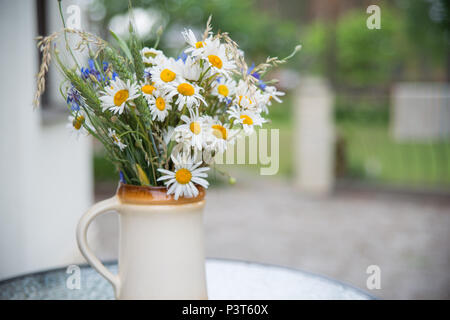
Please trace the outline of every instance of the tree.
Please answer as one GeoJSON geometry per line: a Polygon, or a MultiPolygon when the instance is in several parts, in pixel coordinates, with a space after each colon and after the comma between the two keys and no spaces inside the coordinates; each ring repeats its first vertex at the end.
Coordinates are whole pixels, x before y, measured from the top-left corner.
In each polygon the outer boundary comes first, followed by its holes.
{"type": "Polygon", "coordinates": [[[450,81],[450,2],[447,0],[417,0],[413,1],[405,0],[399,0],[398,5],[404,11],[406,30],[412,49],[421,66],[421,72],[429,77],[430,69],[434,67],[441,68],[446,64],[447,65],[446,72],[447,80],[450,81]]]}

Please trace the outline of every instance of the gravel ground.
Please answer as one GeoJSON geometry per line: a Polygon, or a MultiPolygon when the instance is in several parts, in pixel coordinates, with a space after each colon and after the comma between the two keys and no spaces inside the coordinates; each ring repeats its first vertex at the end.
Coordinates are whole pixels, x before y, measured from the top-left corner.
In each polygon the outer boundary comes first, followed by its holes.
{"type": "Polygon", "coordinates": [[[206,216],[207,256],[241,259],[287,266],[325,275],[351,284],[367,291],[367,266],[376,265],[381,268],[381,289],[370,290],[371,294],[381,298],[396,299],[450,299],[450,201],[415,197],[393,194],[339,190],[333,196],[320,198],[306,196],[284,182],[258,178],[258,181],[240,183],[233,187],[212,189],[208,192],[206,216]]]}
{"type": "MultiPolygon", "coordinates": [[[[450,199],[411,196],[394,193],[370,192],[340,189],[331,196],[318,198],[304,195],[284,181],[261,177],[247,179],[242,177],[235,186],[211,188],[208,192],[205,218],[206,230],[206,256],[245,260],[287,266],[323,275],[343,281],[365,290],[376,297],[390,299],[450,299],[450,199]],[[366,283],[368,275],[366,271],[369,265],[378,265],[381,270],[381,289],[367,290],[366,283]]],[[[113,215],[107,215],[101,218],[98,236],[103,244],[98,249],[105,259],[113,258],[117,249],[109,240],[116,235],[117,224],[113,215]]]]}

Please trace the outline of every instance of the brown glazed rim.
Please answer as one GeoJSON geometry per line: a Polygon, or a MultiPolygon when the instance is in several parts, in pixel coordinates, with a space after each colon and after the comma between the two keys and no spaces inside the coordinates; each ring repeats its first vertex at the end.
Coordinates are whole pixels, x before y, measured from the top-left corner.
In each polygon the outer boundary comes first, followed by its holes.
{"type": "Polygon", "coordinates": [[[206,193],[204,188],[198,185],[196,185],[199,192],[198,196],[193,198],[180,197],[176,201],[173,194],[167,196],[167,188],[162,186],[139,186],[121,183],[120,182],[116,193],[121,203],[143,205],[176,205],[199,202],[203,200],[206,193]]]}

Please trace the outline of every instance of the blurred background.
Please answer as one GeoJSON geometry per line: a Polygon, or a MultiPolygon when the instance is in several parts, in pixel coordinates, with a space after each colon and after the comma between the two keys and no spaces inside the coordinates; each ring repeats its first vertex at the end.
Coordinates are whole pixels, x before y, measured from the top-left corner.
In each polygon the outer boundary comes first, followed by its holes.
{"type": "MultiPolygon", "coordinates": [[[[299,54],[268,76],[280,79],[277,88],[287,92],[282,104],[274,104],[270,111],[270,122],[264,128],[279,130],[279,170],[275,176],[260,175],[260,169],[266,165],[220,165],[211,175],[212,187],[208,190],[206,216],[207,256],[247,260],[292,267],[328,276],[366,290],[367,268],[374,264],[381,268],[381,288],[369,292],[380,298],[409,299],[450,298],[450,52],[450,3],[444,0],[398,0],[392,1],[334,0],[133,0],[137,30],[147,47],[154,44],[158,27],[163,26],[164,34],[159,46],[170,55],[178,57],[183,46],[181,30],[191,28],[200,35],[210,14],[214,31],[227,31],[245,52],[247,64],[263,62],[267,56],[285,57],[299,42],[303,47],[299,54]],[[375,12],[366,10],[373,4],[379,7],[380,28],[370,29],[367,22],[375,12]],[[232,187],[220,172],[225,170],[238,179],[232,187]]],[[[113,196],[119,175],[104,157],[102,147],[90,138],[73,139],[65,127],[67,118],[65,102],[59,95],[59,77],[54,67],[49,76],[48,87],[39,110],[32,109],[35,78],[40,60],[34,39],[38,35],[46,35],[61,28],[57,1],[44,0],[17,2],[2,0],[0,17],[2,45],[0,56],[1,136],[0,279],[48,268],[83,262],[75,243],[75,226],[82,213],[94,202],[113,196]]],[[[79,9],[82,28],[109,39],[109,28],[126,39],[128,18],[128,2],[120,0],[73,0],[62,2],[66,18],[79,9]]],[[[98,218],[89,235],[95,251],[105,260],[117,259],[117,217],[113,214],[98,218]]]]}

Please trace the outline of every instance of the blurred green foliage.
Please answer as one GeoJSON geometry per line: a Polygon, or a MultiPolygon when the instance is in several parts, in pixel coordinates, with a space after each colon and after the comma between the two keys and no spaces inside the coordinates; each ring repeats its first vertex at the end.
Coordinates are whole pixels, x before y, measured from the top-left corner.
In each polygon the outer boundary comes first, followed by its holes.
{"type": "Polygon", "coordinates": [[[112,162],[107,159],[104,150],[94,152],[93,161],[93,166],[94,178],[95,182],[107,182],[116,183],[119,179],[119,174],[112,162]]]}
{"type": "MultiPolygon", "coordinates": [[[[204,30],[208,17],[212,15],[213,32],[221,31],[228,32],[231,36],[249,56],[255,59],[264,59],[268,55],[282,57],[288,55],[299,41],[298,27],[295,23],[259,9],[255,0],[133,0],[132,4],[134,9],[141,8],[157,12],[160,16],[160,22],[166,31],[174,28],[182,30],[182,28],[191,28],[198,31],[197,36],[204,30]]],[[[127,13],[128,1],[120,0],[95,0],[91,7],[91,16],[102,16],[103,29],[107,28],[109,23],[114,16],[127,13]]],[[[151,36],[144,42],[148,46],[153,46],[156,32],[159,25],[155,25],[151,36]]],[[[163,35],[160,47],[167,50],[168,44],[166,35],[163,35]]],[[[180,48],[185,44],[180,43],[180,48]]]]}
{"type": "Polygon", "coordinates": [[[306,60],[304,64],[308,72],[325,75],[329,75],[327,60],[330,54],[327,50],[334,50],[334,56],[336,63],[333,77],[340,86],[353,87],[366,87],[385,83],[391,79],[392,73],[400,58],[402,35],[400,31],[401,23],[389,9],[383,7],[382,14],[382,28],[378,30],[371,30],[366,27],[367,14],[362,9],[355,9],[346,13],[338,19],[337,24],[330,24],[323,20],[319,20],[306,27],[302,37],[304,45],[303,54],[306,60]],[[333,47],[330,46],[329,41],[334,41],[333,47]],[[333,38],[330,39],[330,33],[333,38]]]}
{"type": "Polygon", "coordinates": [[[394,80],[438,80],[444,78],[450,49],[449,32],[450,34],[449,15],[450,1],[434,0],[399,0],[395,1],[383,1],[377,4],[381,7],[381,29],[375,29],[371,30],[366,27],[366,21],[369,16],[363,7],[350,10],[339,16],[336,23],[331,23],[326,20],[318,20],[303,28],[301,38],[304,45],[302,53],[302,66],[305,71],[326,76],[334,80],[339,87],[354,88],[383,87],[387,88],[394,80]],[[333,70],[329,69],[330,54],[334,56],[335,64],[333,70]]]}
{"type": "Polygon", "coordinates": [[[303,38],[304,42],[304,53],[308,63],[307,68],[310,72],[327,75],[326,51],[330,49],[327,43],[330,31],[334,33],[335,51],[336,66],[334,71],[336,81],[340,86],[353,87],[364,87],[385,84],[392,78],[392,74],[399,62],[401,56],[403,39],[401,20],[386,6],[382,11],[382,27],[378,30],[371,30],[366,27],[367,14],[363,10],[357,9],[348,12],[339,18],[336,25],[330,25],[323,21],[317,21],[305,29],[303,38]]]}
{"type": "Polygon", "coordinates": [[[439,66],[441,61],[443,61],[449,53],[450,47],[450,1],[446,0],[397,0],[399,8],[404,13],[405,33],[408,37],[410,46],[409,50],[410,56],[421,57],[426,57],[431,64],[439,66]]]}
{"type": "Polygon", "coordinates": [[[351,86],[363,87],[384,84],[389,81],[391,77],[399,58],[402,39],[401,27],[401,23],[387,7],[382,9],[382,27],[378,30],[371,30],[366,27],[367,14],[360,10],[350,11],[338,21],[336,28],[336,54],[337,62],[336,77],[338,82],[351,86]]]}
{"type": "Polygon", "coordinates": [[[450,145],[448,141],[398,142],[391,136],[387,123],[377,122],[367,122],[360,119],[343,119],[337,122],[337,128],[341,136],[346,142],[346,177],[367,181],[371,183],[394,185],[400,187],[414,187],[422,189],[429,188],[441,188],[446,191],[450,186],[450,145]]]}
{"type": "Polygon", "coordinates": [[[367,126],[376,126],[380,125],[388,127],[390,113],[389,108],[389,101],[387,98],[367,99],[361,99],[355,103],[354,97],[338,95],[336,98],[334,113],[335,119],[337,123],[345,122],[348,123],[356,123],[367,126]]]}
{"type": "Polygon", "coordinates": [[[322,21],[316,21],[306,26],[302,29],[301,44],[302,42],[301,61],[302,69],[309,73],[324,75],[326,74],[326,66],[324,62],[326,58],[325,54],[327,49],[327,40],[328,26],[322,21]]]}

